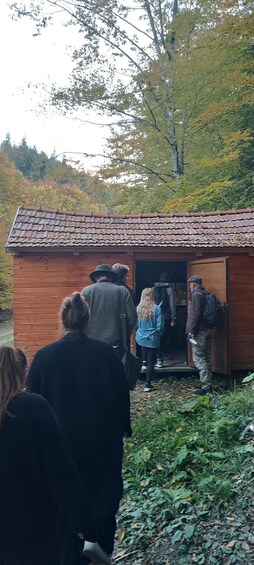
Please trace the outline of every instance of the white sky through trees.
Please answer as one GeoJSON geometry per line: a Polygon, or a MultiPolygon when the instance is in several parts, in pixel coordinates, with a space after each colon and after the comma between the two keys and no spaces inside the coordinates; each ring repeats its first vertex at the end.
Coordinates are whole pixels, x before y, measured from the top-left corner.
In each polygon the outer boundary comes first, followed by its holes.
{"type": "MultiPolygon", "coordinates": [[[[17,21],[11,20],[11,13],[6,0],[0,0],[0,40],[1,62],[0,115],[0,142],[4,139],[7,133],[10,133],[12,142],[18,144],[24,136],[30,146],[35,145],[38,150],[51,154],[54,150],[57,155],[65,153],[68,158],[68,152],[102,153],[106,131],[99,126],[80,122],[76,117],[64,116],[49,104],[43,112],[40,106],[50,89],[50,85],[54,82],[59,86],[66,85],[72,68],[71,49],[67,49],[70,44],[77,46],[80,39],[77,30],[72,27],[64,27],[59,17],[59,24],[54,19],[54,25],[43,30],[40,36],[32,37],[36,30],[34,23],[27,18],[21,18],[17,21]]],[[[95,123],[102,122],[101,118],[83,109],[82,118],[95,123]]],[[[87,169],[92,168],[96,163],[101,164],[101,159],[94,160],[86,158],[82,162],[87,169]]],[[[72,159],[80,159],[81,155],[69,154],[72,159]]]]}

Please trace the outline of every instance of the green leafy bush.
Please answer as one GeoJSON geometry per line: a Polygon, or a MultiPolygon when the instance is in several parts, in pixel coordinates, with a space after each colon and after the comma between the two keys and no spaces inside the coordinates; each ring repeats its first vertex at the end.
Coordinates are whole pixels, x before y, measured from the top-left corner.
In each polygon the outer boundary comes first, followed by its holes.
{"type": "Polygon", "coordinates": [[[226,547],[230,540],[228,533],[227,514],[237,506],[245,533],[242,540],[247,539],[248,510],[251,506],[253,498],[252,487],[249,481],[252,472],[254,447],[251,436],[240,442],[240,433],[254,416],[254,398],[249,386],[244,388],[227,395],[213,398],[207,397],[198,397],[184,404],[169,403],[165,404],[161,413],[154,411],[147,417],[140,417],[134,425],[133,438],[127,441],[124,468],[125,498],[119,513],[119,523],[122,534],[119,542],[120,548],[132,550],[149,545],[151,539],[160,536],[170,537],[171,543],[178,555],[179,562],[189,563],[187,557],[192,555],[194,547],[199,547],[199,555],[205,555],[197,562],[204,563],[208,554],[210,563],[222,563],[225,555],[232,555],[227,563],[242,562],[241,547],[236,544],[226,547]],[[222,531],[225,541],[225,548],[222,543],[209,542],[209,537],[205,535],[204,524],[215,519],[221,521],[220,536],[222,531]]]}

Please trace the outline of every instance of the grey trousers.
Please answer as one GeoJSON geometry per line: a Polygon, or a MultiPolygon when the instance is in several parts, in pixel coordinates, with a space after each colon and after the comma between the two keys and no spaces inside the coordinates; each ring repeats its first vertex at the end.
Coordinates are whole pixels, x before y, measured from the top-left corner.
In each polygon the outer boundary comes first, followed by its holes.
{"type": "Polygon", "coordinates": [[[197,340],[197,345],[192,344],[192,351],[194,363],[199,372],[201,381],[202,387],[207,388],[211,387],[212,377],[212,363],[211,359],[212,337],[212,329],[206,329],[198,332],[195,336],[196,342],[197,340]]]}

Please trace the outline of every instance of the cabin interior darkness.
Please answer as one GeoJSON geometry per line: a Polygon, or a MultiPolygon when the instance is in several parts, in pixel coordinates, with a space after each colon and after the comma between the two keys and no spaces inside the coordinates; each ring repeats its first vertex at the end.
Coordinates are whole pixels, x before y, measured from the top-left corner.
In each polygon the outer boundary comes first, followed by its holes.
{"type": "Polygon", "coordinates": [[[166,353],[169,355],[166,358],[166,365],[172,366],[187,365],[187,346],[185,334],[185,330],[187,314],[187,261],[138,261],[136,264],[136,290],[137,300],[139,301],[142,290],[147,287],[152,287],[156,281],[158,282],[160,273],[166,271],[169,273],[171,285],[174,292],[177,318],[175,327],[171,331],[170,341],[171,345],[166,353]]]}

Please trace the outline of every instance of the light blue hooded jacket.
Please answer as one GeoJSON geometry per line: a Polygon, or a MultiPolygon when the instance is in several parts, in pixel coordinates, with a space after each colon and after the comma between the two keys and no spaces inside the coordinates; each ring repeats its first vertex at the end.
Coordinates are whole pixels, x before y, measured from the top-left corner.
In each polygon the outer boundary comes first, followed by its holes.
{"type": "Polygon", "coordinates": [[[160,344],[160,339],[163,333],[164,327],[164,319],[161,310],[160,306],[155,305],[154,314],[152,317],[147,320],[142,319],[138,317],[138,325],[136,331],[136,341],[139,345],[143,347],[154,348],[159,348],[160,344]]]}

